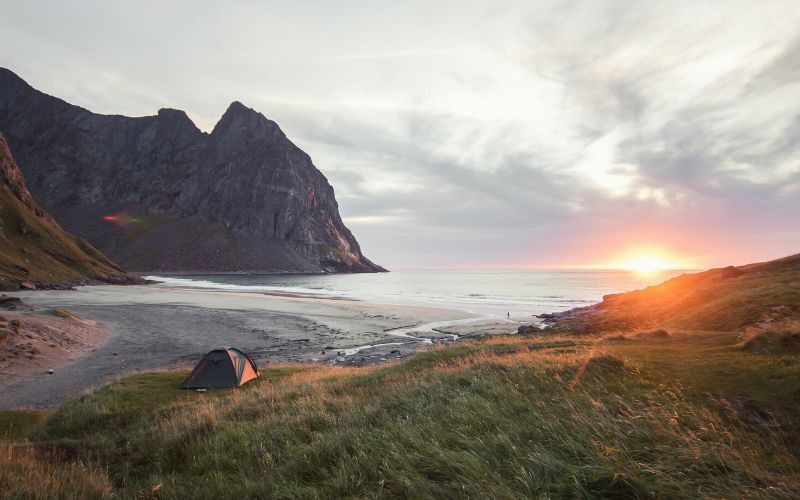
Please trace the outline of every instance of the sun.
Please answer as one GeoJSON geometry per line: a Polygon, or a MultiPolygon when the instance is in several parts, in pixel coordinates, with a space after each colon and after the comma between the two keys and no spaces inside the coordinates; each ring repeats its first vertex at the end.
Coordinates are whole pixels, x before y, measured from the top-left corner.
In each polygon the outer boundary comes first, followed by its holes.
{"type": "Polygon", "coordinates": [[[622,265],[623,269],[625,269],[642,273],[651,273],[668,269],[674,269],[676,266],[671,262],[665,259],[656,256],[648,255],[640,255],[625,261],[622,265]]]}

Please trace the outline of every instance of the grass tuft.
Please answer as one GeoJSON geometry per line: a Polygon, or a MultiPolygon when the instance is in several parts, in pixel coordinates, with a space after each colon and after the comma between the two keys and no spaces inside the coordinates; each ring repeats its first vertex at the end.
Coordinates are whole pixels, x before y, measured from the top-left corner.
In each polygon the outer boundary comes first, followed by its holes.
{"type": "Polygon", "coordinates": [[[59,308],[54,308],[50,310],[51,314],[58,317],[65,319],[83,319],[78,315],[66,309],[58,307],[59,308]]]}
{"type": "Polygon", "coordinates": [[[670,337],[670,333],[664,329],[657,329],[653,330],[649,330],[637,332],[633,334],[634,337],[646,339],[662,339],[670,337]]]}
{"type": "Polygon", "coordinates": [[[747,328],[739,339],[739,344],[742,349],[758,353],[769,354],[800,354],[800,320],[788,320],[776,323],[769,323],[747,328]]]}

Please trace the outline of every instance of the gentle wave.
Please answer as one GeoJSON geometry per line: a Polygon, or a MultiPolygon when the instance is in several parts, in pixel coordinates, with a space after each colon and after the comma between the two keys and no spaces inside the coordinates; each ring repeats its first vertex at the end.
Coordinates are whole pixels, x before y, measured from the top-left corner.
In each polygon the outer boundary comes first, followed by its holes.
{"type": "Polygon", "coordinates": [[[283,287],[279,286],[253,285],[243,285],[185,278],[164,277],[162,276],[153,275],[143,277],[146,279],[157,281],[168,287],[173,287],[197,289],[207,289],[259,293],[279,293],[324,296],[334,295],[321,288],[283,287]]]}
{"type": "Polygon", "coordinates": [[[663,281],[679,273],[670,272],[643,277],[633,273],[597,270],[500,270],[427,271],[399,271],[391,273],[328,275],[268,275],[248,274],[160,276],[156,275],[146,277],[163,283],[159,286],[192,289],[274,294],[289,294],[325,298],[345,298],[373,302],[430,306],[462,310],[487,316],[525,315],[560,311],[599,302],[605,294],[641,288],[663,281]]]}

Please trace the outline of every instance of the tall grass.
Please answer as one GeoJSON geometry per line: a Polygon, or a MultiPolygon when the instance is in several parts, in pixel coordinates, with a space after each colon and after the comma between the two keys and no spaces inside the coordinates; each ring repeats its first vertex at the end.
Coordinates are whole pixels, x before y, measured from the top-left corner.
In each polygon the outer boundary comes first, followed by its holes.
{"type": "Polygon", "coordinates": [[[764,323],[746,328],[740,338],[740,346],[744,349],[755,352],[771,354],[793,354],[800,353],[800,319],[791,319],[782,321],[764,323]]]}
{"type": "MultiPolygon", "coordinates": [[[[98,485],[107,484],[120,497],[157,496],[168,498],[273,497],[515,497],[764,497],[793,498],[800,495],[800,466],[780,426],[753,426],[727,399],[717,396],[687,397],[679,387],[643,375],[635,361],[615,352],[613,346],[585,341],[507,337],[441,348],[419,354],[407,362],[377,368],[277,367],[241,390],[198,393],[172,389],[183,374],[160,373],[122,381],[65,406],[28,437],[37,445],[71,452],[75,472],[89,463],[98,485]]],[[[58,470],[54,482],[63,481],[71,469],[58,470]]],[[[84,487],[64,482],[64,488],[84,487]]]]}
{"type": "Polygon", "coordinates": [[[66,461],[62,454],[38,450],[26,444],[0,444],[0,497],[9,498],[43,499],[64,498],[110,498],[113,488],[104,471],[88,467],[80,461],[66,461]]]}

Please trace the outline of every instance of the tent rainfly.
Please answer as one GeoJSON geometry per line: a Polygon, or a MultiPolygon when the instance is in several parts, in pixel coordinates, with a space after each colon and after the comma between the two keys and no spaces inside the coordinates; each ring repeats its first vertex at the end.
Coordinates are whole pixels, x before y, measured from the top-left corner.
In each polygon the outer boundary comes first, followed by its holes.
{"type": "Polygon", "coordinates": [[[180,385],[180,389],[221,388],[238,387],[259,376],[255,362],[246,354],[233,347],[213,350],[206,354],[185,380],[180,385]]]}

